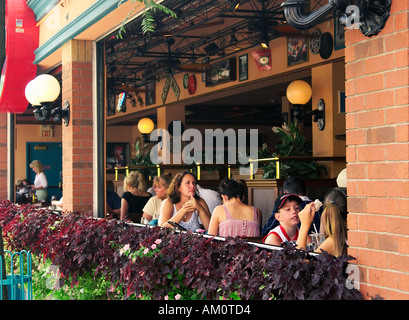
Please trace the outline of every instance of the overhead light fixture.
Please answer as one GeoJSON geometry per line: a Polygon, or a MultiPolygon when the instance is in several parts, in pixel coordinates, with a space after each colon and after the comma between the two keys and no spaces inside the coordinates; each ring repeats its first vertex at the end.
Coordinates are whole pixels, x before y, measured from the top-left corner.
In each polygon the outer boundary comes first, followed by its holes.
{"type": "Polygon", "coordinates": [[[232,33],[230,39],[230,44],[235,45],[238,43],[238,40],[234,33],[232,33]]]}
{"type": "Polygon", "coordinates": [[[61,89],[60,85],[57,79],[51,75],[47,74],[43,74],[38,76],[33,80],[28,83],[25,89],[25,95],[27,100],[35,109],[33,112],[36,119],[41,122],[48,120],[53,117],[55,122],[60,121],[63,119],[66,126],[69,124],[69,105],[68,101],[64,101],[64,112],[62,107],[56,107],[52,109],[51,104],[59,97],[61,89]]]}
{"type": "Polygon", "coordinates": [[[138,129],[141,133],[143,138],[143,142],[148,143],[150,142],[149,137],[150,133],[154,130],[154,122],[149,118],[143,118],[141,119],[140,119],[137,126],[138,126],[138,129]]]}
{"type": "Polygon", "coordinates": [[[310,85],[306,81],[302,80],[295,80],[287,87],[286,94],[287,98],[291,104],[293,104],[295,108],[294,113],[295,118],[300,121],[309,116],[313,116],[313,121],[317,123],[318,128],[320,131],[324,130],[325,124],[325,103],[323,99],[318,100],[317,109],[311,111],[304,114],[302,109],[305,104],[309,102],[312,96],[312,90],[310,85]]]}
{"type": "Polygon", "coordinates": [[[267,30],[263,30],[261,33],[260,38],[260,43],[262,47],[267,49],[268,47],[269,49],[269,41],[270,41],[269,39],[267,30]]]}
{"type": "Polygon", "coordinates": [[[231,8],[234,10],[232,11],[236,11],[239,7],[240,5],[240,1],[236,0],[226,0],[227,3],[231,5],[231,8]]]}
{"type": "Polygon", "coordinates": [[[211,43],[204,47],[205,52],[209,55],[215,55],[219,50],[220,49],[218,45],[214,42],[211,43]]]}

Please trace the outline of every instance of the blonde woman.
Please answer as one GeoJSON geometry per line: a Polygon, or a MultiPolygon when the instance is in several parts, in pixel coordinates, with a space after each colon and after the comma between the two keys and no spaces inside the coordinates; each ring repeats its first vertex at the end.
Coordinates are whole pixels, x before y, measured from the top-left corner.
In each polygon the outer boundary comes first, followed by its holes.
{"type": "MultiPolygon", "coordinates": [[[[336,257],[347,254],[347,199],[344,193],[337,189],[333,189],[326,194],[324,198],[324,208],[321,219],[321,230],[323,230],[325,239],[315,251],[321,253],[321,250],[328,252],[336,257]]],[[[299,214],[301,225],[297,243],[298,247],[305,248],[306,246],[308,231],[313,219],[315,212],[315,207],[313,201],[305,207],[299,214]]]]}
{"type": "Polygon", "coordinates": [[[145,217],[154,224],[156,225],[159,218],[160,208],[163,202],[167,197],[167,191],[172,181],[172,174],[168,173],[169,174],[164,174],[157,178],[156,176],[153,182],[153,187],[155,191],[156,195],[149,199],[147,203],[143,209],[143,217],[145,217]]]}
{"type": "Polygon", "coordinates": [[[122,196],[121,201],[120,219],[123,220],[128,219],[134,222],[139,223],[141,219],[144,207],[148,201],[152,194],[146,192],[146,181],[144,177],[139,171],[133,171],[128,174],[124,180],[124,189],[125,191],[122,196]]]}
{"type": "Polygon", "coordinates": [[[48,188],[48,184],[46,176],[44,172],[43,166],[41,162],[37,160],[35,160],[30,163],[30,167],[36,174],[34,181],[34,184],[30,186],[31,190],[35,191],[35,193],[37,197],[37,201],[46,201],[48,197],[48,193],[47,188],[48,188]]]}

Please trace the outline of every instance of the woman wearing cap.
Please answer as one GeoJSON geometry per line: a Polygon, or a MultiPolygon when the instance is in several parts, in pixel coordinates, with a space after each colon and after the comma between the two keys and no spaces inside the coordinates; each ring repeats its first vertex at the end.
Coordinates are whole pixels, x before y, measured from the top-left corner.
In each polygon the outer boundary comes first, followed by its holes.
{"type": "MultiPolygon", "coordinates": [[[[345,195],[341,190],[333,189],[326,194],[324,198],[324,208],[321,220],[321,230],[324,230],[324,235],[325,239],[315,251],[321,253],[322,250],[337,257],[341,255],[347,254],[347,199],[345,195]]],[[[305,207],[299,214],[301,225],[297,243],[298,248],[306,248],[308,233],[308,231],[315,213],[315,206],[313,202],[305,207]]]]}
{"type": "Polygon", "coordinates": [[[300,211],[299,203],[302,201],[300,197],[294,194],[282,194],[275,202],[274,208],[275,216],[276,220],[280,222],[280,224],[272,230],[264,237],[263,241],[264,243],[279,246],[284,242],[293,241],[297,241],[299,234],[299,230],[297,226],[300,221],[298,215],[300,211]]]}

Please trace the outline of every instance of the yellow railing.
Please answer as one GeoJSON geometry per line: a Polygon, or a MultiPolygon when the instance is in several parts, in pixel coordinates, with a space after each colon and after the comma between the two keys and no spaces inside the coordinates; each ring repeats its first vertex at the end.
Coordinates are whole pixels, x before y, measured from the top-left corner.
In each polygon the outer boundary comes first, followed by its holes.
{"type": "MultiPolygon", "coordinates": [[[[196,175],[198,180],[202,179],[201,178],[201,167],[211,168],[215,168],[226,167],[225,165],[215,164],[205,164],[197,163],[193,165],[167,165],[145,166],[132,166],[116,167],[114,168],[115,176],[115,181],[118,181],[120,171],[124,173],[124,177],[128,175],[130,170],[147,169],[156,169],[156,175],[159,177],[161,174],[162,169],[187,169],[192,172],[195,167],[196,169],[196,175]]],[[[231,169],[232,165],[227,165],[227,174],[228,178],[231,178],[231,169]]]]}
{"type": "MultiPolygon", "coordinates": [[[[192,172],[195,167],[196,169],[196,175],[198,180],[202,179],[201,178],[201,170],[203,167],[210,168],[227,168],[227,177],[231,179],[231,168],[237,168],[242,165],[235,165],[207,164],[198,163],[191,165],[167,165],[145,166],[134,166],[116,167],[114,168],[115,176],[115,181],[118,181],[119,172],[124,172],[124,176],[128,175],[130,170],[147,169],[156,169],[156,175],[160,177],[162,169],[187,169],[192,172]]],[[[254,162],[261,163],[270,162],[274,161],[276,166],[276,179],[281,179],[280,163],[286,161],[344,161],[347,159],[344,157],[325,157],[303,156],[277,156],[277,157],[257,159],[249,159],[250,179],[254,179],[254,162]]]]}
{"type": "Polygon", "coordinates": [[[275,161],[276,169],[276,179],[280,179],[281,177],[280,166],[280,162],[287,161],[345,161],[347,157],[324,157],[304,156],[278,156],[271,158],[253,159],[249,159],[250,167],[250,179],[254,179],[254,163],[257,162],[270,162],[275,161]]]}

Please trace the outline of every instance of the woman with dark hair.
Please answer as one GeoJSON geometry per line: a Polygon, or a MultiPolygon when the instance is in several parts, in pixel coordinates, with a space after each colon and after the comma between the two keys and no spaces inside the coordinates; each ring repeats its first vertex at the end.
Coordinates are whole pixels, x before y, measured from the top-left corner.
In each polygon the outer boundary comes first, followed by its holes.
{"type": "Polygon", "coordinates": [[[168,227],[172,227],[172,224],[167,222],[173,222],[179,224],[185,229],[195,231],[204,227],[206,231],[208,229],[210,218],[210,213],[207,205],[203,199],[198,196],[196,186],[197,184],[195,176],[188,171],[177,173],[167,191],[168,197],[162,204],[159,217],[158,226],[168,227]]]}
{"type": "Polygon", "coordinates": [[[261,224],[261,214],[260,210],[254,207],[247,205],[242,202],[245,191],[245,187],[241,181],[230,179],[225,179],[220,185],[218,190],[221,195],[224,204],[219,206],[214,209],[210,222],[209,234],[222,236],[225,237],[229,236],[258,237],[260,236],[261,224]]]}

